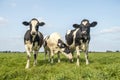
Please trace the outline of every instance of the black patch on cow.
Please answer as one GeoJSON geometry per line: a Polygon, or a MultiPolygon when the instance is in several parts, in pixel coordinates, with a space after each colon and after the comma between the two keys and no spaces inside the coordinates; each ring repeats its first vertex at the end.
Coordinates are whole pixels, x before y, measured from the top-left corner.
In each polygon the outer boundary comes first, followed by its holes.
{"type": "Polygon", "coordinates": [[[77,46],[81,44],[80,42],[81,36],[82,38],[80,27],[79,29],[76,33],[75,36],[76,34],[75,41],[75,46],[77,46]]]}
{"type": "Polygon", "coordinates": [[[34,54],[34,58],[36,61],[37,54],[34,54]]]}
{"type": "Polygon", "coordinates": [[[22,24],[26,26],[30,25],[28,24],[30,23],[26,21],[25,20],[22,24]]]}
{"type": "Polygon", "coordinates": [[[46,25],[44,24],[46,23],[42,22],[38,24],[40,25],[38,26],[41,26],[46,25]]]}
{"type": "Polygon", "coordinates": [[[69,48],[70,47],[65,47],[64,52],[68,54],[71,52],[69,48]]]}
{"type": "Polygon", "coordinates": [[[65,48],[66,46],[63,42],[62,40],[58,39],[57,47],[58,46],[60,48],[65,48]]]}
{"type": "Polygon", "coordinates": [[[63,41],[59,39],[58,42],[58,44],[57,44],[59,48],[64,49],[63,53],[64,52],[68,54],[70,53],[70,49],[69,48],[63,41]]]}
{"type": "MultiPolygon", "coordinates": [[[[88,29],[85,35],[84,33],[83,35],[82,30],[80,27],[79,29],[76,33],[75,42],[75,46],[82,45],[80,44],[84,43],[88,41],[90,41],[90,39],[89,28],[86,29],[88,29]],[[81,42],[82,40],[82,43],[81,42]]],[[[86,27],[82,27],[84,28],[86,27]]],[[[83,30],[84,30],[85,29],[83,29],[83,30]]]]}
{"type": "Polygon", "coordinates": [[[90,26],[91,27],[95,27],[97,24],[97,22],[95,21],[91,23],[90,26]]]}
{"type": "Polygon", "coordinates": [[[79,28],[81,26],[78,24],[73,24],[74,29],[75,28],[79,28]]]}
{"type": "Polygon", "coordinates": [[[70,33],[65,35],[65,38],[68,45],[71,45],[73,42],[73,33],[76,29],[73,30],[72,29],[70,33]]]}
{"type": "Polygon", "coordinates": [[[33,47],[35,44],[35,42],[38,42],[38,45],[41,47],[43,43],[43,37],[42,33],[38,32],[39,34],[36,35],[34,39],[33,38],[33,37],[30,32],[30,30],[29,30],[25,33],[24,40],[24,44],[26,44],[26,41],[30,41],[31,45],[33,42],[33,47]]]}
{"type": "Polygon", "coordinates": [[[44,39],[44,43],[43,46],[46,47],[47,45],[47,43],[44,39]]]}

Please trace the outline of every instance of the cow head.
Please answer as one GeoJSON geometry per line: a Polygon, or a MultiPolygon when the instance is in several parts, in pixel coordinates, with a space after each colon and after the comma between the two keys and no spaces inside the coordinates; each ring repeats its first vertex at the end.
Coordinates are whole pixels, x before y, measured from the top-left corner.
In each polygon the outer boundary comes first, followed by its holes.
{"type": "Polygon", "coordinates": [[[80,30],[82,35],[84,36],[89,35],[90,31],[91,26],[92,27],[95,27],[97,24],[97,22],[95,21],[91,23],[88,21],[90,20],[84,19],[81,21],[81,24],[73,24],[74,29],[75,28],[79,28],[80,30]]]}
{"type": "Polygon", "coordinates": [[[24,20],[23,25],[28,26],[30,26],[30,31],[31,35],[36,35],[38,32],[39,26],[43,26],[45,23],[44,22],[40,22],[35,18],[34,18],[29,22],[25,21],[24,20]]]}
{"type": "Polygon", "coordinates": [[[71,60],[72,60],[72,54],[69,48],[63,41],[59,39],[57,45],[60,49],[60,50],[65,56],[71,60]]]}

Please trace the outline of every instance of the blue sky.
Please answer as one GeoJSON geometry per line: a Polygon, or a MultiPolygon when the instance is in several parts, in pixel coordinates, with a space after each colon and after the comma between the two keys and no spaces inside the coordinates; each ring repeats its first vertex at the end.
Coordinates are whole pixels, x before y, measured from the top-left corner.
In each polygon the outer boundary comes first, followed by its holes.
{"type": "MultiPolygon", "coordinates": [[[[13,51],[25,51],[23,40],[24,34],[28,29],[29,28],[21,24],[24,21],[28,21],[35,17],[41,21],[43,21],[47,24],[43,27],[40,27],[39,30],[40,31],[42,32],[44,36],[47,35],[48,35],[54,32],[57,32],[61,34],[64,41],[64,36],[67,30],[71,29],[75,29],[71,26],[75,23],[80,23],[82,19],[87,19],[91,21],[89,22],[95,21],[99,22],[98,23],[97,27],[91,28],[91,38],[89,51],[99,51],[114,50],[112,51],[120,50],[120,3],[119,5],[120,1],[118,0],[0,0],[0,51],[8,50],[13,51]]],[[[42,51],[43,49],[39,50],[42,51]]]]}

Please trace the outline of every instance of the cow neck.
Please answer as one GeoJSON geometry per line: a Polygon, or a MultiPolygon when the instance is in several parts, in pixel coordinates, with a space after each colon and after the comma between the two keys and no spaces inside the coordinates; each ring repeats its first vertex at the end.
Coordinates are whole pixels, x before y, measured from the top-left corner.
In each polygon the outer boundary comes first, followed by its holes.
{"type": "Polygon", "coordinates": [[[31,36],[31,41],[34,42],[36,37],[38,34],[34,36],[32,34],[31,36]]]}

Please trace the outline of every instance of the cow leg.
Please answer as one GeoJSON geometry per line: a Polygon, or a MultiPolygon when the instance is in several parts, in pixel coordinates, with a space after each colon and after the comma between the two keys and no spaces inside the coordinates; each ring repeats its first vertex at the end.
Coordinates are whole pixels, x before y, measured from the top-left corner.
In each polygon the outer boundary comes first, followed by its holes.
{"type": "Polygon", "coordinates": [[[88,58],[88,43],[86,43],[86,48],[85,53],[86,65],[90,64],[89,63],[88,58]]]}
{"type": "Polygon", "coordinates": [[[25,46],[27,54],[27,63],[25,69],[26,67],[26,69],[30,67],[30,56],[31,58],[30,49],[26,46],[25,46]]]}
{"type": "Polygon", "coordinates": [[[50,62],[50,51],[45,50],[45,61],[46,59],[47,53],[48,55],[48,62],[50,62]]]}
{"type": "Polygon", "coordinates": [[[38,51],[33,51],[34,57],[34,61],[33,65],[34,67],[37,63],[37,57],[38,51]]]}
{"type": "Polygon", "coordinates": [[[79,64],[80,53],[79,50],[79,46],[76,46],[77,58],[77,63],[76,63],[79,67],[80,62],[79,64]]]}
{"type": "Polygon", "coordinates": [[[60,52],[58,52],[58,63],[60,63],[60,52]]]}
{"type": "Polygon", "coordinates": [[[50,51],[48,51],[48,62],[50,62],[50,51]]]}
{"type": "Polygon", "coordinates": [[[54,55],[53,50],[51,50],[51,63],[53,63],[53,61],[54,55]]]}
{"type": "Polygon", "coordinates": [[[44,50],[45,54],[45,59],[46,61],[47,50],[44,50]]]}

